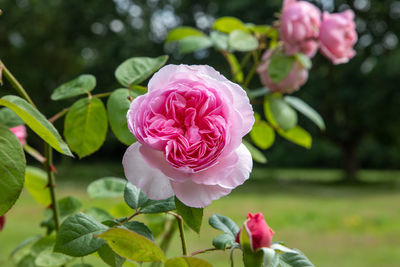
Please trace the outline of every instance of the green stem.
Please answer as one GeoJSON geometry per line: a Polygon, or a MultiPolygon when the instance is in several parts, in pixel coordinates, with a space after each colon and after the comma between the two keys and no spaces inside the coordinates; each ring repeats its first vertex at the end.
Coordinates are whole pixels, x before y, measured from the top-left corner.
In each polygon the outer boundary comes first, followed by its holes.
{"type": "MultiPolygon", "coordinates": [[[[209,248],[207,249],[199,250],[192,253],[191,252],[191,256],[195,256],[195,255],[204,253],[212,251],[220,250],[221,249],[213,248],[209,248]]],[[[226,249],[230,249],[230,247],[226,247],[226,249]]]]}
{"type": "Polygon", "coordinates": [[[65,115],[70,109],[71,108],[64,108],[64,109],[53,116],[48,120],[52,123],[53,123],[58,119],[65,115]]]}
{"type": "Polygon", "coordinates": [[[254,63],[250,71],[246,77],[244,82],[243,85],[244,88],[247,88],[253,77],[256,71],[259,64],[258,53],[255,51],[254,50],[252,54],[253,56],[254,63]]]}
{"type": "Polygon", "coordinates": [[[183,218],[179,215],[173,212],[169,212],[169,214],[173,215],[176,219],[178,223],[178,227],[179,229],[181,242],[183,255],[186,256],[188,255],[186,242],[185,237],[184,229],[183,224],[183,218]]]}
{"type": "Polygon", "coordinates": [[[55,194],[54,173],[52,169],[52,148],[46,142],[45,144],[45,154],[46,160],[44,164],[46,169],[48,181],[48,185],[50,192],[51,199],[52,205],[51,203],[51,208],[53,212],[53,215],[56,233],[57,231],[58,233],[60,221],[58,209],[58,203],[57,203],[55,194]]]}
{"type": "Polygon", "coordinates": [[[22,97],[33,106],[36,108],[36,107],[32,100],[25,90],[15,77],[13,75],[7,68],[1,60],[0,61],[0,70],[1,68],[4,75],[4,76],[11,84],[16,90],[21,97],[22,97]]]}
{"type": "MultiPolygon", "coordinates": [[[[160,244],[160,248],[166,253],[170,245],[172,238],[174,235],[177,228],[175,222],[174,224],[174,221],[170,223],[169,229],[163,236],[162,242],[160,244]]],[[[161,266],[161,263],[159,262],[153,262],[151,266],[152,267],[157,267],[161,266]]]]}
{"type": "Polygon", "coordinates": [[[103,93],[92,95],[92,97],[101,98],[110,96],[112,92],[106,92],[108,93],[103,93]]]}

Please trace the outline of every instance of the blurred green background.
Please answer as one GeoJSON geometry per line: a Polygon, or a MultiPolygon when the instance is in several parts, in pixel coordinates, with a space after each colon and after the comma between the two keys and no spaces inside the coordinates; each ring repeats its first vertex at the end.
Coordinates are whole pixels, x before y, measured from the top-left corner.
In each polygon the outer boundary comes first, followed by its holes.
{"type": "MultiPolygon", "coordinates": [[[[207,210],[207,215],[217,212],[230,216],[240,224],[245,218],[247,211],[262,211],[273,229],[277,232],[276,240],[286,240],[289,246],[301,248],[318,266],[399,266],[400,214],[399,200],[400,162],[400,48],[398,41],[400,30],[400,1],[386,0],[361,0],[347,1],[317,0],[312,2],[324,10],[334,13],[351,7],[355,12],[359,40],[356,46],[357,56],[347,64],[334,66],[319,54],[314,58],[309,80],[296,94],[320,112],[327,125],[327,130],[322,132],[304,118],[299,123],[313,135],[312,150],[307,150],[279,139],[274,146],[265,152],[269,161],[266,166],[256,165],[253,178],[230,196],[214,203],[207,210]]],[[[258,24],[272,23],[276,12],[280,11],[282,0],[223,0],[217,1],[171,0],[116,0],[112,1],[98,0],[0,0],[0,7],[3,11],[0,21],[0,58],[23,84],[45,115],[50,117],[60,110],[60,103],[50,101],[50,92],[59,85],[83,73],[93,73],[99,81],[95,93],[106,92],[118,88],[114,75],[115,68],[124,60],[133,56],[157,56],[165,53],[163,41],[168,31],[180,25],[193,26],[208,31],[214,19],[221,16],[235,16],[246,22],[258,24]]],[[[107,175],[122,176],[120,161],[126,148],[110,132],[102,149],[87,159],[81,160],[75,172],[71,166],[79,161],[55,156],[59,172],[59,192],[63,195],[70,193],[85,196],[85,183],[107,175]]],[[[5,231],[0,234],[0,262],[6,258],[11,249],[30,233],[37,233],[43,209],[35,205],[25,193],[10,213],[5,231]]],[[[206,50],[190,55],[172,54],[169,63],[209,64],[229,78],[229,67],[221,55],[212,50],[206,50]]],[[[205,225],[201,237],[193,236],[193,249],[211,246],[212,235],[216,235],[205,225]]],[[[217,252],[209,259],[218,266],[227,266],[227,255],[217,252]]],[[[15,93],[7,83],[0,89],[0,96],[15,93]]],[[[40,149],[40,140],[30,133],[29,144],[40,149]]],[[[251,85],[254,89],[261,86],[256,78],[251,85]]],[[[64,107],[73,103],[67,100],[62,102],[64,107]]],[[[62,119],[55,125],[62,130],[62,119]]]]}

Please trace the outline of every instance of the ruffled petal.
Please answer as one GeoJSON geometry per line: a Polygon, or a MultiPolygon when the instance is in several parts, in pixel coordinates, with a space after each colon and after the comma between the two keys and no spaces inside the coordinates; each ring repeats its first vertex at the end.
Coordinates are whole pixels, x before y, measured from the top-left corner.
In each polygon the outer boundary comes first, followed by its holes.
{"type": "Polygon", "coordinates": [[[133,184],[142,190],[150,199],[157,200],[163,199],[173,196],[173,191],[170,182],[169,178],[158,169],[150,165],[147,160],[145,160],[140,151],[141,147],[144,147],[140,143],[136,142],[130,146],[125,153],[123,159],[123,165],[126,178],[133,184]]]}

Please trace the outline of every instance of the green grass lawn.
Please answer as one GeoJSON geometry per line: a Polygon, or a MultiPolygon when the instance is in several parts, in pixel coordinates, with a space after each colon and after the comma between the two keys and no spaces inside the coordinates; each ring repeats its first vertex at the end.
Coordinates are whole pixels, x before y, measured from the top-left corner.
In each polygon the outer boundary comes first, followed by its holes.
{"type": "MultiPolygon", "coordinates": [[[[211,241],[219,232],[211,228],[206,221],[214,213],[222,214],[230,217],[240,225],[245,219],[247,212],[262,212],[270,225],[275,231],[274,241],[285,241],[288,246],[301,249],[312,261],[316,266],[329,267],[337,267],[400,266],[400,172],[361,172],[364,183],[359,185],[344,185],[334,182],[340,175],[339,171],[303,170],[280,170],[256,169],[254,173],[254,177],[228,196],[214,202],[206,209],[200,236],[187,230],[188,247],[190,251],[212,247],[211,241]]],[[[7,215],[7,226],[0,234],[0,267],[14,266],[11,261],[4,262],[17,244],[30,235],[44,232],[38,227],[43,215],[43,208],[36,204],[28,193],[24,192],[14,207],[7,215]]],[[[82,198],[85,207],[96,206],[117,212],[113,206],[122,200],[117,199],[111,200],[90,200],[85,191],[85,186],[92,179],[112,175],[121,176],[120,166],[104,165],[93,167],[83,165],[74,171],[68,166],[59,167],[59,184],[56,191],[60,197],[70,195],[82,198]],[[85,179],[79,179],[83,175],[85,179]]],[[[199,256],[209,261],[215,266],[229,266],[227,252],[218,251],[199,256]]],[[[177,235],[168,253],[170,257],[181,253],[179,241],[177,235]]],[[[93,263],[93,266],[106,266],[94,256],[85,257],[85,261],[93,263]]],[[[235,251],[236,266],[242,266],[240,251],[235,251]]]]}

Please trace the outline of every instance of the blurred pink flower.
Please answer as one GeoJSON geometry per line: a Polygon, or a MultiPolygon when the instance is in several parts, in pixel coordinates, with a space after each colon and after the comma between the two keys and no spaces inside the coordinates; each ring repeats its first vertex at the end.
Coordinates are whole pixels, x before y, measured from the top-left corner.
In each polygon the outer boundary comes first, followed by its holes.
{"type": "Polygon", "coordinates": [[[16,135],[20,142],[22,146],[26,144],[27,133],[26,128],[24,125],[20,125],[15,127],[9,128],[15,135],[16,135]]]}
{"type": "Polygon", "coordinates": [[[0,216],[0,231],[2,231],[3,227],[4,229],[5,221],[5,215],[1,215],[3,216],[0,216]]]}
{"type": "Polygon", "coordinates": [[[265,52],[262,58],[262,62],[257,69],[257,71],[260,77],[261,83],[265,86],[272,92],[276,92],[285,93],[289,94],[297,90],[307,81],[308,77],[308,70],[305,68],[296,60],[293,65],[292,69],[286,77],[281,81],[277,83],[273,82],[269,75],[268,68],[273,53],[270,50],[265,52]]]}
{"type": "Polygon", "coordinates": [[[244,228],[247,232],[251,241],[251,247],[253,251],[257,250],[258,248],[267,247],[271,246],[272,239],[274,232],[267,224],[264,218],[262,213],[252,214],[248,213],[247,219],[244,224],[243,228],[239,232],[236,238],[236,242],[240,243],[240,235],[244,228]]]}
{"type": "Polygon", "coordinates": [[[128,180],[145,192],[150,199],[164,199],[175,194],[184,204],[194,207],[205,207],[212,201],[230,193],[232,189],[240,185],[248,178],[252,168],[252,159],[249,151],[242,143],[242,137],[250,131],[254,122],[253,110],[245,91],[238,85],[229,81],[213,68],[205,65],[196,66],[180,65],[167,65],[158,71],[149,82],[147,94],[137,97],[131,104],[127,117],[129,130],[134,134],[138,141],[129,147],[124,156],[123,161],[125,174],[128,180]]]}
{"type": "Polygon", "coordinates": [[[354,18],[354,14],[352,10],[347,10],[340,13],[330,14],[326,12],[323,13],[323,17],[321,25],[319,38],[320,40],[320,49],[322,54],[333,62],[334,65],[338,64],[347,63],[351,58],[355,56],[356,52],[354,51],[353,47],[357,40],[357,34],[355,28],[354,18]]]}
{"type": "Polygon", "coordinates": [[[314,56],[318,48],[318,41],[319,29],[321,21],[321,13],[319,9],[310,3],[305,1],[285,0],[283,4],[282,16],[281,17],[280,32],[281,38],[284,43],[285,51],[286,54],[291,55],[300,52],[306,55],[310,58],[314,56]]]}

